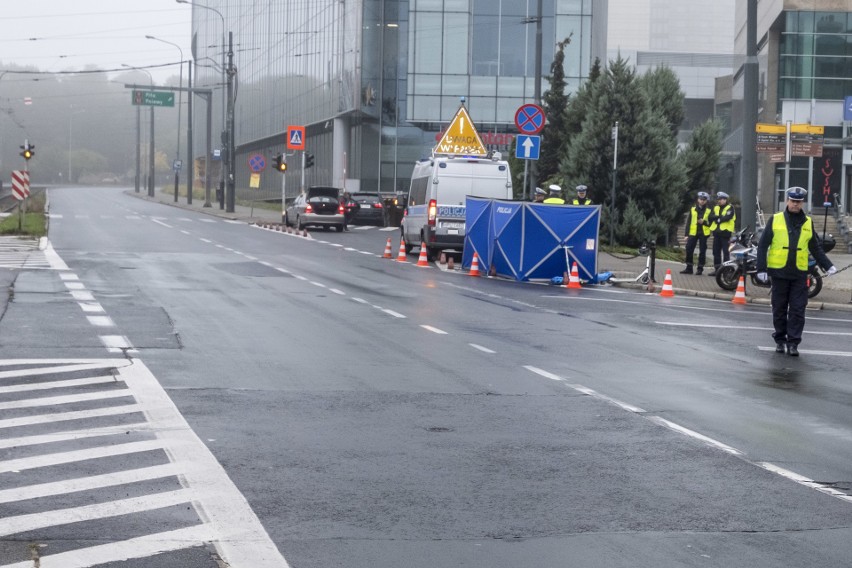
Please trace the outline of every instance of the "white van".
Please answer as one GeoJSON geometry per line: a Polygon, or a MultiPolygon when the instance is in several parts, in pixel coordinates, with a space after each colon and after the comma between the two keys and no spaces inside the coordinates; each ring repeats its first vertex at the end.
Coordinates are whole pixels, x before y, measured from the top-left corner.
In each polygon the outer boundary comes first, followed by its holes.
{"type": "Polygon", "coordinates": [[[498,199],[513,199],[510,165],[497,154],[493,159],[482,158],[435,156],[421,160],[414,167],[405,213],[400,227],[406,253],[426,242],[427,257],[431,260],[441,251],[448,249],[462,250],[465,237],[465,204],[467,196],[498,199]]]}

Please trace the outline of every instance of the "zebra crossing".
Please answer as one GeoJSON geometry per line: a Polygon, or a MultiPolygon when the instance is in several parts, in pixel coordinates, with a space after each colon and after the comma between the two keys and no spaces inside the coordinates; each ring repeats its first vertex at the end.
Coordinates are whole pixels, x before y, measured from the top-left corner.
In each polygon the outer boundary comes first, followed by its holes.
{"type": "Polygon", "coordinates": [[[139,359],[108,358],[72,360],[0,359],[0,538],[5,541],[0,551],[0,568],[86,568],[156,556],[156,565],[182,565],[190,554],[193,565],[268,568],[288,566],[246,501],[204,443],[196,436],[153,375],[139,359]],[[96,531],[101,531],[97,539],[68,536],[96,531]]]}
{"type": "Polygon", "coordinates": [[[0,236],[0,268],[19,269],[51,269],[50,264],[46,257],[42,248],[40,248],[40,240],[31,238],[23,239],[17,236],[5,236],[0,236]]]}

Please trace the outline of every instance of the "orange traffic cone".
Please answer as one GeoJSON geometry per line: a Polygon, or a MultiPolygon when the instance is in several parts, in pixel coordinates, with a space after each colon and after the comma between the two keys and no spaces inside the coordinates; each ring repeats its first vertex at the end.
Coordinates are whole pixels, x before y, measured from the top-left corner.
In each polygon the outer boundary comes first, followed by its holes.
{"type": "Polygon", "coordinates": [[[572,266],[571,272],[569,278],[568,288],[575,289],[580,289],[581,287],[579,278],[578,269],[575,261],[572,266]]]}
{"type": "Polygon", "coordinates": [[[671,269],[667,269],[662,289],[660,293],[660,297],[674,297],[674,292],[673,288],[672,283],[671,269]]]}
{"type": "Polygon", "coordinates": [[[428,267],[429,265],[427,253],[427,248],[425,243],[421,243],[420,252],[416,266],[421,267],[428,267]]]}
{"type": "Polygon", "coordinates": [[[401,239],[398,254],[396,261],[399,262],[407,262],[407,256],[406,252],[404,239],[401,239]]]}
{"type": "Polygon", "coordinates": [[[732,299],[732,303],[737,304],[747,304],[745,293],[744,277],[740,276],[735,294],[732,299]]]}
{"type": "Polygon", "coordinates": [[[383,254],[383,258],[391,259],[392,257],[391,238],[388,238],[387,240],[385,249],[383,254]]]}
{"type": "Polygon", "coordinates": [[[471,267],[468,275],[478,277],[480,276],[478,254],[474,251],[471,267]]]}

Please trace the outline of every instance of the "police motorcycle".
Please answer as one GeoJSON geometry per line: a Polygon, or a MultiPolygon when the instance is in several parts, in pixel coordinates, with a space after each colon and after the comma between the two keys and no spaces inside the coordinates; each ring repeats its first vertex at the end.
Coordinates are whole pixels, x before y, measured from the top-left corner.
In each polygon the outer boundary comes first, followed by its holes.
{"type": "MultiPolygon", "coordinates": [[[[771,287],[771,279],[764,283],[757,279],[757,247],[759,240],[759,233],[749,233],[747,227],[733,235],[731,241],[730,250],[731,260],[724,262],[716,274],[716,282],[723,290],[734,291],[737,287],[740,276],[749,277],[751,284],[758,287],[767,288],[771,287]]],[[[808,298],[812,298],[818,295],[822,288],[823,273],[816,263],[815,259],[809,255],[808,260],[808,298]]],[[[827,253],[831,251],[836,244],[836,240],[830,233],[825,239],[821,239],[823,250],[827,253]]]]}

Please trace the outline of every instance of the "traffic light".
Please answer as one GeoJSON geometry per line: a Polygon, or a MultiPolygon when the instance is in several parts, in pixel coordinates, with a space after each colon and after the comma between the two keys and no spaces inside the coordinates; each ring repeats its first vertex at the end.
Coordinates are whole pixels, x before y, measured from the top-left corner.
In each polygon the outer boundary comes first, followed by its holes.
{"type": "Polygon", "coordinates": [[[275,166],[277,170],[282,173],[286,172],[287,168],[287,164],[285,158],[283,154],[278,154],[275,158],[275,166]]]}
{"type": "Polygon", "coordinates": [[[23,150],[19,153],[26,161],[30,160],[34,155],[34,148],[36,147],[25,140],[25,144],[19,147],[23,150]]]}
{"type": "Polygon", "coordinates": [[[305,153],[304,158],[305,160],[304,165],[304,169],[307,169],[313,166],[314,166],[314,155],[309,153],[305,153]]]}

